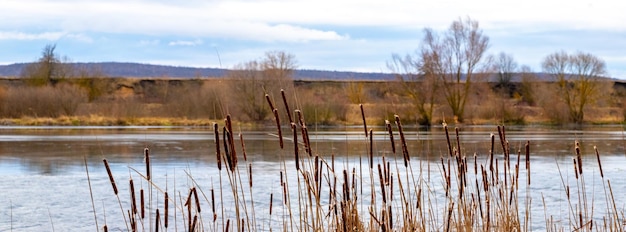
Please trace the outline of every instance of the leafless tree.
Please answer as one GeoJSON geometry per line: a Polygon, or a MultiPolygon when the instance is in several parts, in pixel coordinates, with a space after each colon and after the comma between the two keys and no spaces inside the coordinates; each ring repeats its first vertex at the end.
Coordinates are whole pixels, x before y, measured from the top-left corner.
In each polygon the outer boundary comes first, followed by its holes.
{"type": "Polygon", "coordinates": [[[494,68],[497,73],[498,78],[496,84],[496,88],[500,90],[503,93],[510,95],[514,92],[514,87],[511,82],[517,70],[518,66],[517,62],[514,59],[512,55],[502,52],[495,58],[494,68]]]}
{"type": "Polygon", "coordinates": [[[293,90],[293,74],[297,66],[295,56],[291,54],[281,51],[272,51],[266,53],[264,58],[259,61],[250,61],[236,66],[229,74],[231,90],[236,101],[240,103],[240,108],[244,114],[248,116],[250,120],[259,121],[264,120],[271,112],[265,100],[265,93],[274,96],[280,96],[280,90],[283,89],[290,92],[293,90]]]}
{"type": "Polygon", "coordinates": [[[392,60],[387,63],[388,68],[396,75],[396,78],[401,85],[404,93],[411,101],[412,105],[417,111],[419,115],[419,124],[430,126],[432,124],[433,114],[437,93],[439,89],[439,81],[437,76],[424,72],[422,68],[424,61],[422,55],[427,55],[418,53],[413,55],[409,54],[403,57],[397,54],[392,54],[392,60]]]}
{"type": "Polygon", "coordinates": [[[435,75],[442,83],[442,88],[447,102],[453,114],[458,121],[463,121],[464,117],[466,103],[471,89],[472,83],[477,74],[487,67],[484,57],[485,53],[489,46],[489,39],[481,30],[477,21],[468,18],[456,20],[452,23],[448,30],[444,32],[441,38],[431,29],[425,29],[425,35],[423,40],[421,72],[427,75],[435,75]]]}
{"type": "Polygon", "coordinates": [[[602,80],[601,76],[606,75],[606,66],[603,60],[589,53],[579,52],[575,54],[569,54],[564,51],[560,51],[549,55],[543,60],[542,65],[543,71],[550,74],[554,78],[558,88],[558,94],[567,107],[570,120],[575,123],[582,123],[584,119],[584,109],[590,104],[594,102],[599,94],[599,88],[602,80]]]}

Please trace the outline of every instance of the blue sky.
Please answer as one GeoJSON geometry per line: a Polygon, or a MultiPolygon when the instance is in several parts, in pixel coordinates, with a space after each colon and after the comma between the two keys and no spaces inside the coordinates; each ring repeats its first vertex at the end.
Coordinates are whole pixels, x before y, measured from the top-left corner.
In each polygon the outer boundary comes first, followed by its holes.
{"type": "Polygon", "coordinates": [[[268,51],[280,50],[295,54],[300,68],[346,71],[389,72],[386,65],[393,53],[403,54],[412,53],[419,47],[423,29],[427,27],[439,31],[445,30],[454,20],[468,16],[478,21],[485,34],[490,37],[490,54],[505,52],[511,54],[520,65],[527,65],[536,71],[541,71],[540,62],[547,54],[562,50],[569,52],[582,51],[591,53],[605,60],[610,76],[626,80],[626,2],[598,0],[594,1],[552,1],[540,0],[508,1],[477,0],[473,1],[367,0],[191,0],[184,1],[146,0],[3,0],[0,9],[0,64],[35,61],[39,56],[42,48],[47,44],[57,44],[57,52],[76,62],[97,62],[106,61],[133,62],[182,66],[231,68],[236,64],[260,58],[268,51]]]}

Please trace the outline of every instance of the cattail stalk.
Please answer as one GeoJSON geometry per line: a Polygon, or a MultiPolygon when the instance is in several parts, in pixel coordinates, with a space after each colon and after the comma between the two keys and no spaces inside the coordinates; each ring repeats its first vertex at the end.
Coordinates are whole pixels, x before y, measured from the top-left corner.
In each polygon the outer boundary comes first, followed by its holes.
{"type": "Polygon", "coordinates": [[[129,181],[130,188],[131,202],[132,214],[135,215],[136,215],[138,211],[137,210],[137,206],[136,202],[135,191],[133,182],[132,177],[129,181]]]}
{"type": "Polygon", "coordinates": [[[245,146],[243,135],[242,133],[239,133],[239,136],[242,148],[242,152],[244,160],[245,161],[247,161],[247,156],[245,146]]]}
{"type": "Polygon", "coordinates": [[[168,219],[169,203],[169,199],[168,192],[165,192],[164,203],[164,227],[167,228],[168,228],[168,219]]]}
{"type": "Polygon", "coordinates": [[[603,171],[601,163],[600,156],[598,150],[596,146],[594,146],[594,148],[597,158],[599,169],[601,177],[601,178],[605,177],[603,175],[603,171]]]}
{"type": "Polygon", "coordinates": [[[404,166],[407,167],[408,167],[408,162],[410,161],[410,157],[408,151],[405,138],[403,131],[402,126],[400,119],[401,118],[397,115],[395,115],[395,122],[399,132],[402,146],[402,149],[404,161],[404,166]]]}
{"type": "Polygon", "coordinates": [[[110,169],[110,167],[107,160],[105,159],[103,159],[103,162],[105,166],[110,181],[115,195],[118,195],[118,190],[114,180],[114,178],[110,169]]]}
{"type": "Polygon", "coordinates": [[[149,148],[145,147],[147,148],[144,148],[144,154],[146,166],[146,180],[149,181],[151,180],[150,160],[149,153],[149,148]]]}
{"type": "Polygon", "coordinates": [[[280,120],[278,114],[278,110],[276,109],[274,109],[273,112],[275,119],[278,132],[278,134],[280,147],[282,150],[284,146],[282,134],[282,130],[280,124],[280,120]]]}
{"type": "Polygon", "coordinates": [[[366,139],[368,136],[368,132],[366,120],[363,106],[362,104],[359,104],[360,109],[363,122],[364,130],[366,139]]]}
{"type": "Polygon", "coordinates": [[[214,125],[213,123],[214,127],[215,142],[216,152],[217,164],[218,170],[222,171],[221,158],[220,146],[219,135],[219,131],[218,126],[215,122],[214,125]]]}
{"type": "Polygon", "coordinates": [[[289,106],[285,95],[285,92],[282,88],[281,90],[281,94],[286,111],[287,115],[288,115],[289,121],[290,123],[294,123],[289,106]]]}

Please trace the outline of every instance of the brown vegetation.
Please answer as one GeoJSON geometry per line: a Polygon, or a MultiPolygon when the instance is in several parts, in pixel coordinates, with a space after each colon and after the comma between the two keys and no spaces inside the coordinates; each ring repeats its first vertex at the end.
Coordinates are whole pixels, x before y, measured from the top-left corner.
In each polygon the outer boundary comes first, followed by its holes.
{"type": "MultiPolygon", "coordinates": [[[[251,104],[234,95],[242,90],[234,90],[232,86],[247,81],[216,78],[190,79],[135,79],[109,78],[90,81],[86,79],[66,80],[55,85],[32,86],[19,79],[0,79],[0,115],[3,124],[58,125],[181,125],[206,125],[206,121],[223,117],[227,113],[245,115],[237,120],[260,124],[272,124],[272,111],[267,106],[263,91],[248,95],[258,98],[258,111],[267,112],[254,118],[247,114],[251,104]],[[97,91],[89,90],[84,83],[96,83],[97,91]],[[89,91],[98,92],[91,100],[89,91]]],[[[424,125],[423,115],[414,109],[414,97],[402,90],[408,85],[400,81],[292,81],[291,91],[285,91],[289,105],[296,107],[308,115],[308,123],[318,125],[354,125],[363,122],[355,111],[362,102],[368,114],[368,121],[381,125],[380,121],[393,120],[393,114],[403,114],[403,123],[424,125]]],[[[554,83],[537,81],[529,76],[521,82],[509,83],[514,89],[511,95],[500,94],[498,85],[484,82],[474,83],[468,94],[467,109],[464,124],[481,124],[566,123],[571,122],[567,105],[558,97],[554,83]]],[[[586,123],[621,123],[625,116],[626,89],[620,82],[602,82],[602,95],[596,95],[593,104],[589,103],[583,108],[586,123]]],[[[454,121],[453,114],[445,102],[438,101],[432,104],[433,123],[454,121]]],[[[282,102],[279,88],[267,95],[275,102],[282,102]]],[[[279,110],[281,118],[287,118],[284,110],[279,110]]],[[[421,82],[413,82],[414,88],[420,88],[421,82]]]]}

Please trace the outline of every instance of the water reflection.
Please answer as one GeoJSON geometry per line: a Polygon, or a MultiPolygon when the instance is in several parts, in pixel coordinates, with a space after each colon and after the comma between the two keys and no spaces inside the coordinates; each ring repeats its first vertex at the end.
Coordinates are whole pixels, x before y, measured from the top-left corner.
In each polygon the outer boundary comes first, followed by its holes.
{"type": "MultiPolygon", "coordinates": [[[[105,207],[108,215],[115,215],[116,202],[102,164],[102,158],[108,158],[115,176],[124,184],[130,175],[139,178],[128,167],[143,171],[143,147],[150,147],[155,181],[162,186],[185,177],[188,171],[208,191],[218,180],[212,130],[208,128],[121,128],[93,127],[53,128],[4,128],[0,129],[0,188],[4,190],[0,195],[0,231],[8,231],[11,213],[18,231],[36,231],[49,230],[48,216],[45,212],[48,206],[55,212],[54,221],[56,228],[71,228],[78,231],[92,230],[90,204],[83,159],[87,158],[97,201],[113,205],[99,206],[96,210],[100,216],[105,207]]],[[[614,192],[622,194],[626,189],[626,179],[620,177],[626,163],[624,152],[624,134],[621,126],[584,128],[577,130],[537,127],[508,127],[506,135],[514,154],[526,141],[530,141],[534,180],[538,180],[530,189],[533,196],[533,220],[537,220],[535,230],[542,230],[543,207],[540,196],[544,193],[551,210],[550,214],[567,218],[562,195],[564,191],[556,165],[560,164],[567,182],[571,182],[571,159],[574,153],[574,141],[579,140],[584,157],[583,162],[593,170],[597,170],[593,147],[598,146],[604,162],[605,175],[611,176],[614,192]]],[[[281,150],[273,127],[268,130],[242,131],[245,142],[247,159],[255,171],[255,204],[265,210],[270,192],[280,192],[277,181],[282,165],[287,166],[287,170],[293,170],[293,143],[290,139],[291,132],[285,129],[285,148],[281,150]]],[[[346,128],[325,128],[309,132],[314,152],[329,161],[334,156],[337,169],[359,167],[369,148],[362,127],[346,128]]],[[[448,153],[446,135],[442,127],[434,127],[427,131],[410,128],[406,129],[407,144],[415,172],[434,183],[440,183],[440,159],[448,153]]],[[[491,133],[496,136],[495,150],[498,155],[502,152],[496,127],[466,127],[459,130],[459,141],[462,145],[462,154],[472,157],[475,153],[479,160],[485,160],[491,148],[490,139],[491,133]]],[[[394,161],[388,134],[381,128],[374,127],[374,149],[378,163],[382,154],[388,157],[388,161],[394,161]]],[[[122,225],[120,217],[111,216],[108,221],[122,225]]],[[[190,185],[188,181],[175,183],[181,190],[190,185]]],[[[449,136],[456,144],[456,134],[451,130],[449,136]]],[[[121,192],[127,193],[127,186],[120,184],[121,192]]],[[[395,147],[399,149],[400,145],[396,134],[395,147]]],[[[623,198],[617,204],[623,205],[623,198]]],[[[592,181],[593,185],[601,183],[592,181]]]]}
{"type": "MultiPolygon", "coordinates": [[[[214,163],[214,136],[208,128],[111,127],[81,127],[59,128],[8,127],[0,130],[0,161],[4,166],[13,165],[18,167],[8,170],[22,170],[26,172],[50,175],[56,175],[71,167],[82,166],[84,156],[91,163],[99,163],[103,157],[125,163],[134,164],[143,162],[143,147],[152,148],[153,159],[167,163],[185,163],[192,160],[209,164],[214,163]]],[[[597,146],[602,153],[608,155],[625,155],[624,131],[620,125],[613,127],[592,127],[581,130],[558,129],[543,127],[507,127],[506,135],[513,153],[522,149],[526,140],[531,141],[531,152],[533,156],[570,156],[574,149],[574,141],[579,141],[584,154],[593,154],[593,147],[597,146]]],[[[326,128],[310,132],[310,139],[314,152],[322,157],[339,156],[358,156],[367,154],[368,147],[362,128],[351,127],[349,128],[326,128]]],[[[280,149],[274,128],[266,130],[242,132],[248,157],[256,161],[275,162],[280,161],[293,154],[293,145],[289,130],[284,130],[285,149],[280,149]]],[[[408,128],[406,134],[410,156],[426,160],[437,160],[447,153],[446,135],[441,127],[434,127],[428,131],[408,128]]],[[[490,134],[496,135],[496,151],[500,150],[497,129],[492,126],[459,128],[459,133],[464,153],[471,156],[475,153],[479,156],[488,154],[490,149],[490,134]]],[[[379,155],[392,156],[391,146],[387,132],[382,128],[374,128],[374,151],[379,155]]],[[[452,128],[448,134],[454,144],[456,140],[455,132],[452,128]]],[[[395,146],[399,149],[400,145],[396,134],[395,146]]]]}

